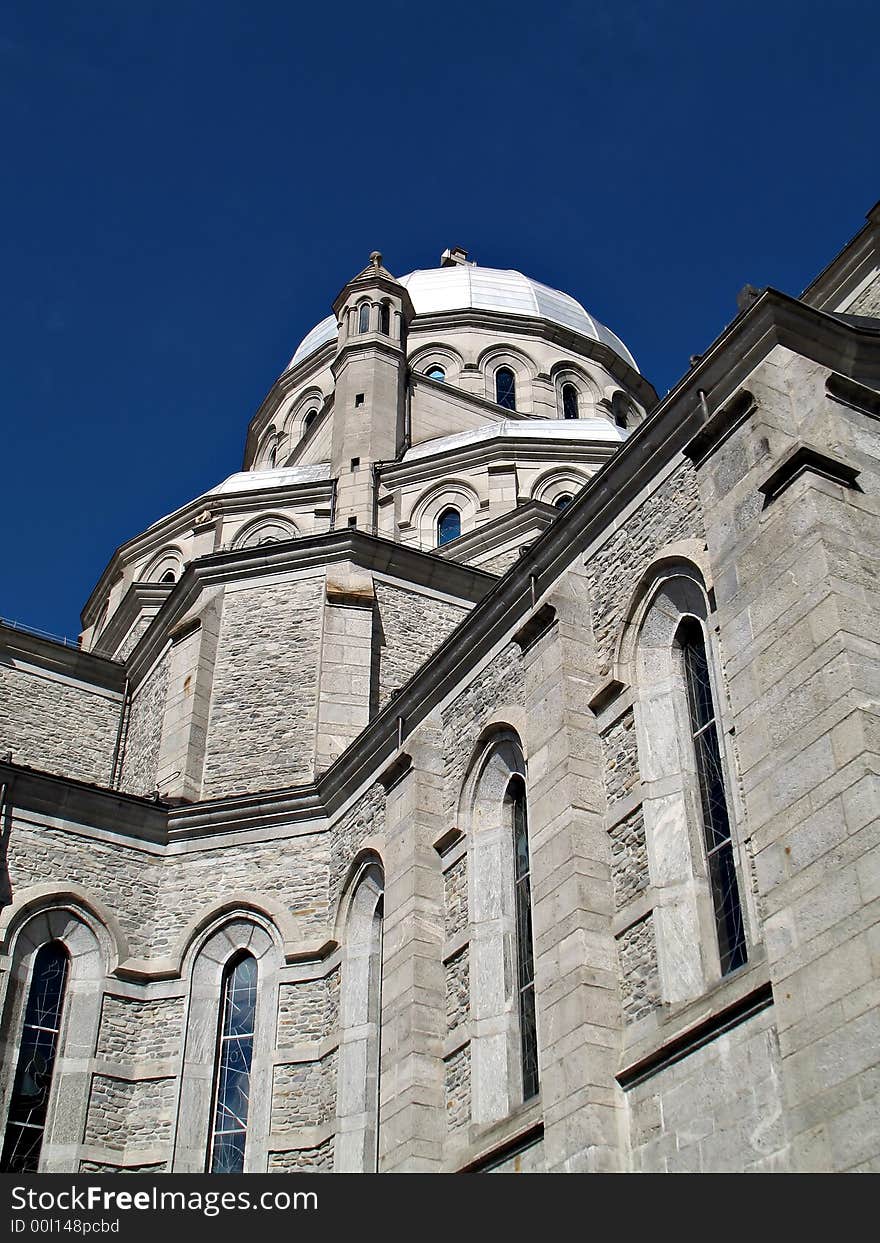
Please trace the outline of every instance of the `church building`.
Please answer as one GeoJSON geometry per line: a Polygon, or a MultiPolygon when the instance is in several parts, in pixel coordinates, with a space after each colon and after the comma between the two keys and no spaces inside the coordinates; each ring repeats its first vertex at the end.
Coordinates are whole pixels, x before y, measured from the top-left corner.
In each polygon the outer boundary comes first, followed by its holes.
{"type": "Polygon", "coordinates": [[[863,228],[800,296],[746,286],[735,319],[661,399],[624,343],[570,294],[448,248],[437,266],[395,277],[375,251],[297,348],[247,427],[242,469],[118,546],[86,602],[77,647],[0,623],[0,1169],[7,1172],[651,1172],[880,1170],[880,530],[880,203],[863,228]]]}

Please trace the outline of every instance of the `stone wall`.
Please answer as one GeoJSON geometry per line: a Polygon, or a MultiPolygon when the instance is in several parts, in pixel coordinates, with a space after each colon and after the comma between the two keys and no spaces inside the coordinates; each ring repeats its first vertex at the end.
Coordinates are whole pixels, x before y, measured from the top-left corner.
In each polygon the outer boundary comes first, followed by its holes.
{"type": "Polygon", "coordinates": [[[620,911],[647,889],[650,882],[649,875],[643,811],[640,806],[610,829],[612,876],[616,908],[620,911]]]}
{"type": "Polygon", "coordinates": [[[85,1139],[87,1144],[95,1144],[120,1153],[135,1149],[152,1149],[171,1142],[176,1081],[172,1079],[147,1079],[131,1081],[96,1073],[92,1082],[85,1139]]]}
{"type": "Polygon", "coordinates": [[[159,753],[166,702],[170,656],[167,650],[133,693],[126,728],[120,783],[120,788],[132,794],[149,795],[156,790],[159,753]]]}
{"type": "Polygon", "coordinates": [[[652,1012],[660,1002],[660,992],[656,944],[653,922],[653,915],[649,913],[622,933],[617,942],[620,967],[620,985],[621,1005],[627,1021],[635,1021],[652,1012]]]}
{"type": "Polygon", "coordinates": [[[0,752],[11,751],[14,763],[105,786],[109,784],[121,706],[121,697],[79,681],[63,680],[39,669],[14,666],[0,648],[0,752]]]}
{"type": "Polygon", "coordinates": [[[375,588],[381,634],[379,648],[378,707],[382,708],[422,665],[469,612],[465,607],[376,581],[375,588]]]}
{"type": "Polygon", "coordinates": [[[97,1055],[117,1061],[140,1059],[151,1061],[175,1057],[180,1053],[183,1039],[184,998],[175,998],[143,1000],[105,995],[103,1003],[97,1055]]]}
{"type": "Polygon", "coordinates": [[[328,1173],[333,1171],[334,1155],[334,1142],[332,1136],[322,1143],[312,1148],[286,1151],[269,1151],[268,1171],[284,1173],[302,1171],[328,1173]]]}
{"type": "Polygon", "coordinates": [[[202,794],[208,798],[304,783],[313,777],[317,720],[318,676],[324,587],[322,577],[271,584],[261,583],[248,590],[226,591],[214,676],[202,794]]]}
{"type": "Polygon", "coordinates": [[[638,1172],[711,1172],[722,1173],[786,1171],[792,1166],[785,1126],[778,1043],[772,1006],[629,1090],[627,1098],[633,1169],[638,1172]]]}
{"type": "Polygon", "coordinates": [[[446,1123],[448,1131],[453,1132],[468,1125],[470,1118],[470,1047],[466,1046],[454,1053],[445,1061],[445,1083],[446,1123]]]}
{"type": "Polygon", "coordinates": [[[602,737],[606,794],[609,805],[614,803],[631,792],[638,782],[639,778],[635,724],[633,711],[629,710],[618,720],[605,731],[602,737]]]}

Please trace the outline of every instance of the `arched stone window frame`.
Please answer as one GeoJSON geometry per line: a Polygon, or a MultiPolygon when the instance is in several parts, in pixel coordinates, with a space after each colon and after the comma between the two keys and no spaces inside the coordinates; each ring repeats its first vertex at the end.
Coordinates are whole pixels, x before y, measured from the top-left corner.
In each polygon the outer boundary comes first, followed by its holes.
{"type": "Polygon", "coordinates": [[[532,499],[554,506],[559,497],[563,495],[575,496],[589,480],[590,476],[571,469],[554,469],[540,476],[533,486],[531,493],[532,499]]]}
{"type": "Polygon", "coordinates": [[[243,525],[236,533],[232,541],[232,549],[254,548],[263,544],[274,543],[299,538],[300,533],[295,523],[287,515],[271,514],[262,514],[257,518],[243,525]]]}
{"type": "Polygon", "coordinates": [[[427,550],[435,549],[437,545],[437,524],[440,514],[449,507],[456,508],[461,516],[461,535],[474,529],[477,515],[480,509],[480,499],[474,487],[463,480],[451,479],[433,485],[422,494],[413,507],[410,523],[418,533],[420,548],[427,550]]]}
{"type": "Polygon", "coordinates": [[[39,1167],[41,1173],[78,1172],[84,1140],[89,1098],[107,967],[112,957],[112,937],[90,909],[61,895],[55,898],[50,894],[40,902],[40,909],[29,909],[7,938],[10,966],[4,980],[0,1050],[2,1062],[2,1091],[0,1113],[4,1138],[34,963],[39,950],[50,941],[58,941],[69,955],[68,972],[39,1167]]]}
{"type": "Polygon", "coordinates": [[[523,1104],[522,1044],[519,1016],[519,992],[517,984],[517,936],[514,887],[513,806],[510,795],[512,781],[521,780],[528,800],[527,766],[520,736],[512,729],[498,725],[489,730],[478,745],[462,787],[458,823],[467,835],[470,937],[471,1120],[476,1126],[487,1126],[510,1115],[523,1104]]]}
{"type": "Polygon", "coordinates": [[[341,943],[341,967],[334,1161],[335,1172],[366,1173],[377,1171],[379,1150],[384,904],[385,882],[382,860],[372,852],[365,852],[352,866],[340,900],[335,938],[341,943]]]}
{"type": "Polygon", "coordinates": [[[375,329],[375,317],[374,304],[368,299],[360,299],[356,305],[356,334],[362,335],[375,329]]]}
{"type": "Polygon", "coordinates": [[[185,567],[185,561],[183,552],[177,545],[171,545],[164,548],[152,558],[141,572],[139,578],[141,582],[161,583],[163,579],[170,572],[174,574],[175,581],[179,580],[185,567]]]}
{"type": "Polygon", "coordinates": [[[411,356],[409,362],[411,371],[426,376],[431,367],[438,366],[444,370],[444,384],[459,385],[463,363],[462,356],[451,347],[435,342],[417,348],[411,356]]]}
{"type": "Polygon", "coordinates": [[[600,412],[605,415],[613,425],[621,431],[631,432],[643,419],[643,413],[630,394],[618,386],[610,385],[605,388],[604,398],[600,404],[600,412]]]}
{"type": "Polygon", "coordinates": [[[280,441],[278,430],[274,424],[270,424],[261,437],[258,449],[255,458],[254,469],[259,470],[267,470],[274,469],[277,461],[280,441]]]}
{"type": "Polygon", "coordinates": [[[596,407],[600,397],[599,385],[584,371],[567,360],[556,364],[549,370],[553,385],[556,403],[556,420],[564,420],[564,410],[563,391],[566,385],[573,385],[578,394],[578,420],[596,417],[596,407]]]}
{"type": "Polygon", "coordinates": [[[744,922],[747,954],[752,955],[754,921],[743,844],[744,809],[735,780],[735,761],[726,727],[727,705],[708,592],[703,574],[695,562],[668,556],[654,565],[641,580],[620,648],[618,666],[622,676],[628,667],[634,689],[634,714],[646,844],[661,997],[668,1004],[682,1003],[702,995],[722,979],[713,897],[709,877],[699,785],[685,675],[677,638],[682,623],[689,618],[700,624],[706,649],[742,916],[744,922]]]}
{"type": "Polygon", "coordinates": [[[297,395],[291,404],[283,420],[281,431],[283,449],[280,455],[284,460],[296,447],[305,436],[315,419],[306,427],[306,420],[314,412],[317,419],[325,406],[326,397],[322,389],[316,385],[312,385],[297,395]]]}
{"type": "Polygon", "coordinates": [[[251,911],[225,913],[197,938],[186,956],[185,974],[188,979],[187,1009],[172,1164],[172,1172],[201,1173],[208,1169],[213,1125],[214,1082],[224,978],[227,966],[244,952],[256,958],[258,979],[244,1168],[245,1172],[266,1172],[271,1120],[273,1057],[276,1045],[279,974],[284,963],[281,938],[275,926],[251,911]]]}
{"type": "Polygon", "coordinates": [[[506,412],[512,416],[534,413],[534,398],[533,383],[538,374],[538,368],[534,361],[523,351],[513,346],[505,344],[501,346],[494,346],[484,351],[477,360],[477,366],[483,372],[486,399],[496,405],[496,373],[502,368],[506,367],[513,371],[516,382],[516,410],[506,412]]]}

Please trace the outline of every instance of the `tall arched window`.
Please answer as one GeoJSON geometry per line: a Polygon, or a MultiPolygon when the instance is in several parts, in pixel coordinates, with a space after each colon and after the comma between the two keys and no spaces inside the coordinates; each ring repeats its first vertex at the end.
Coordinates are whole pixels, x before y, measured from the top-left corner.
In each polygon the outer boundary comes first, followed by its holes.
{"type": "Polygon", "coordinates": [[[630,410],[628,401],[624,394],[617,392],[612,396],[612,414],[616,425],[621,428],[626,429],[628,424],[630,410]]]}
{"type": "Polygon", "coordinates": [[[208,1171],[212,1173],[238,1173],[243,1172],[247,1129],[257,990],[257,961],[252,955],[245,953],[231,960],[224,971],[221,998],[221,1012],[215,1067],[214,1108],[208,1171]]]}
{"type": "Polygon", "coordinates": [[[518,1007],[523,1100],[528,1100],[538,1093],[538,1065],[536,1024],[529,840],[525,785],[521,777],[513,777],[507,792],[507,800],[510,805],[513,837],[514,881],[514,903],[516,934],[518,1007]]]}
{"type": "Polygon", "coordinates": [[[702,629],[696,618],[688,617],[680,624],[676,637],[683,663],[695,757],[710,887],[712,895],[722,976],[745,964],[747,957],[743,916],[734,861],[731,833],[709,668],[702,629]]]}
{"type": "Polygon", "coordinates": [[[381,1041],[382,979],[384,902],[384,874],[377,860],[365,864],[356,880],[345,922],[340,1001],[340,1042],[338,1056],[336,1131],[334,1165],[338,1172],[375,1172],[378,1166],[381,1041]]]}
{"type": "Polygon", "coordinates": [[[37,1172],[42,1147],[58,1043],[70,956],[59,941],[50,941],[37,952],[25,1011],[19,1052],[0,1165],[3,1173],[37,1172]]]}
{"type": "Polygon", "coordinates": [[[309,430],[316,420],[318,413],[317,409],[312,409],[304,416],[302,427],[303,429],[302,434],[304,438],[308,433],[309,430]]]}
{"type": "Polygon", "coordinates": [[[380,305],[379,310],[379,332],[385,335],[390,335],[390,305],[387,301],[383,301],[380,305]]]}
{"type": "Polygon", "coordinates": [[[500,367],[495,374],[496,401],[499,406],[516,411],[516,382],[514,373],[509,367],[500,367]]]}
{"type": "Polygon", "coordinates": [[[579,419],[579,395],[576,386],[570,383],[566,383],[562,389],[562,395],[563,415],[564,419],[579,419]]]}
{"type": "Polygon", "coordinates": [[[369,331],[370,323],[370,305],[367,301],[360,304],[358,312],[358,333],[365,333],[369,331]]]}
{"type": "Polygon", "coordinates": [[[461,533],[461,516],[459,510],[453,507],[449,507],[442,511],[437,520],[437,545],[441,546],[460,537],[461,533]]]}

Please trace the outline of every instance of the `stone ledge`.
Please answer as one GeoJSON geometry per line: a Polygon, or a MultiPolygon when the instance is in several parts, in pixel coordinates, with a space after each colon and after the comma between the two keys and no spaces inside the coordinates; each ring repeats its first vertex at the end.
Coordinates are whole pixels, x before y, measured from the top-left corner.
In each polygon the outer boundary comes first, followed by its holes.
{"type": "Polygon", "coordinates": [[[785,454],[771,474],[758,486],[758,490],[764,497],[764,510],[804,473],[811,473],[839,484],[846,488],[862,491],[856,480],[861,471],[841,458],[830,454],[806,442],[800,442],[785,454]]]}
{"type": "Polygon", "coordinates": [[[544,1133],[543,1106],[539,1095],[504,1119],[480,1130],[471,1127],[470,1141],[466,1149],[460,1153],[454,1169],[459,1173],[477,1172],[491,1163],[495,1163],[540,1140],[544,1133]]]}
{"type": "Polygon", "coordinates": [[[265,1146],[268,1153],[276,1153],[287,1152],[318,1148],[336,1135],[333,1124],[327,1123],[317,1127],[303,1128],[284,1133],[270,1132],[266,1140],[265,1146]]]}
{"type": "Polygon", "coordinates": [[[774,999],[765,961],[759,960],[755,965],[724,980],[713,990],[682,1008],[678,1008],[661,1022],[660,1030],[625,1052],[629,1059],[615,1076],[622,1089],[627,1090],[643,1082],[667,1067],[685,1058],[717,1037],[773,1004],[774,999]]]}

